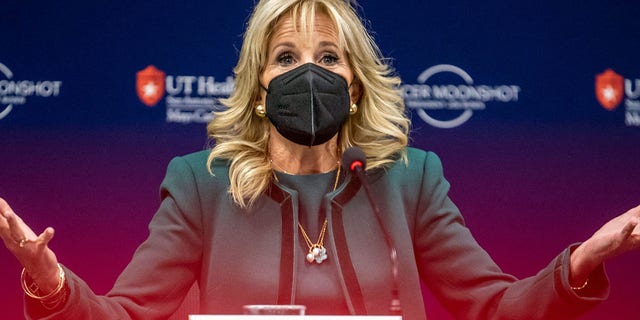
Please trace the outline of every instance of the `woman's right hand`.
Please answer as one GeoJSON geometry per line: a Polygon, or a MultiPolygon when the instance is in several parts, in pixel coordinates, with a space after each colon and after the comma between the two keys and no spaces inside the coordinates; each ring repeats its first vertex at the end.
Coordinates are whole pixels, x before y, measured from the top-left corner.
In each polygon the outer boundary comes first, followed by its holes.
{"type": "Polygon", "coordinates": [[[16,257],[39,288],[41,292],[45,294],[54,290],[58,285],[60,280],[57,259],[54,253],[48,246],[48,244],[54,236],[54,230],[50,227],[45,229],[40,235],[36,235],[12,209],[4,199],[0,198],[0,236],[8,250],[16,257]]]}

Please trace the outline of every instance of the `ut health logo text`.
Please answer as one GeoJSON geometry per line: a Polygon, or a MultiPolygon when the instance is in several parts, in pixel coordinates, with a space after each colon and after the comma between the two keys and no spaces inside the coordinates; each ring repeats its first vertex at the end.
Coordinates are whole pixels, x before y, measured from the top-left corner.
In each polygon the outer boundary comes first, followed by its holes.
{"type": "Polygon", "coordinates": [[[619,105],[624,101],[625,109],[625,124],[628,126],[640,127],[640,79],[626,79],[622,76],[610,68],[595,76],[595,94],[598,101],[603,108],[610,111],[616,110],[619,105]]]}
{"type": "Polygon", "coordinates": [[[154,107],[165,98],[167,122],[188,123],[207,123],[213,119],[213,111],[219,111],[225,108],[219,100],[227,97],[232,93],[234,85],[234,79],[230,76],[226,78],[224,82],[217,82],[213,76],[177,75],[179,76],[169,75],[152,65],[150,65],[136,73],[136,93],[141,102],[149,107],[154,107]]]}

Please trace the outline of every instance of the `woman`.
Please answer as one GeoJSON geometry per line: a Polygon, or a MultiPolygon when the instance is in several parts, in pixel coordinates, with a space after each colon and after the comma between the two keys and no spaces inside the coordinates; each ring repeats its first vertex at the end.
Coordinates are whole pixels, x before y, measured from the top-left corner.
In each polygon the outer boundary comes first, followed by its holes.
{"type": "Polygon", "coordinates": [[[228,110],[217,115],[207,130],[216,144],[211,150],[172,159],[162,186],[162,204],[150,224],[150,233],[107,296],[98,296],[70,270],[59,264],[55,254],[47,246],[54,233],[50,227],[37,236],[13,211],[5,201],[0,198],[0,233],[7,247],[24,267],[22,276],[27,316],[34,319],[164,319],[171,315],[195,281],[200,286],[200,313],[240,313],[244,304],[306,304],[308,314],[390,314],[390,302],[399,302],[404,319],[426,319],[419,283],[422,279],[451,312],[462,319],[567,319],[581,314],[606,297],[609,287],[601,264],[608,258],[639,247],[638,207],[610,221],[585,242],[566,249],[536,276],[520,280],[503,273],[473,239],[447,194],[449,185],[443,177],[439,159],[433,154],[406,147],[409,123],[404,113],[402,95],[395,89],[400,82],[391,72],[351,6],[345,0],[263,0],[258,3],[249,22],[236,70],[236,90],[226,102],[228,110]],[[339,167],[342,151],[355,145],[366,153],[368,175],[365,182],[339,167]],[[368,184],[382,213],[380,223],[362,186],[368,184]],[[388,256],[395,249],[398,261],[388,256]]]}

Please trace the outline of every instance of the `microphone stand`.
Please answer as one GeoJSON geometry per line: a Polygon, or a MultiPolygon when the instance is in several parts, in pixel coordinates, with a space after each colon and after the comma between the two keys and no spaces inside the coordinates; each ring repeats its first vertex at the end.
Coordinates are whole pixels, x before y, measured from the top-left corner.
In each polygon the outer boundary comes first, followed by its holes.
{"type": "Polygon", "coordinates": [[[349,170],[356,173],[364,188],[369,203],[375,214],[376,219],[383,233],[385,241],[389,248],[390,258],[392,270],[392,297],[389,310],[392,315],[402,315],[402,309],[399,297],[398,278],[398,264],[397,250],[388,230],[383,222],[381,214],[379,209],[375,202],[373,197],[369,189],[364,170],[366,159],[364,153],[358,148],[350,148],[345,151],[345,154],[353,155],[358,154],[351,162],[348,167],[349,170]]]}

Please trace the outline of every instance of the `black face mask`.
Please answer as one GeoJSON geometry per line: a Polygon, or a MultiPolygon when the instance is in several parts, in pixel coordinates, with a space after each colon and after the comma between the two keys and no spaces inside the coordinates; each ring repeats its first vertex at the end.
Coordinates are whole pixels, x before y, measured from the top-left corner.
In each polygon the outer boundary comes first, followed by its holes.
{"type": "Polygon", "coordinates": [[[301,145],[310,146],[321,144],[329,140],[338,133],[342,126],[349,116],[350,98],[347,82],[342,76],[311,63],[307,63],[274,78],[270,81],[266,97],[266,115],[281,135],[291,141],[301,145]]]}

